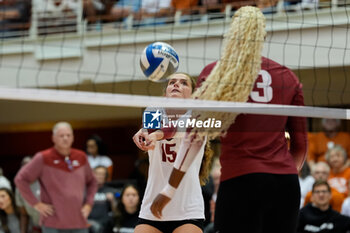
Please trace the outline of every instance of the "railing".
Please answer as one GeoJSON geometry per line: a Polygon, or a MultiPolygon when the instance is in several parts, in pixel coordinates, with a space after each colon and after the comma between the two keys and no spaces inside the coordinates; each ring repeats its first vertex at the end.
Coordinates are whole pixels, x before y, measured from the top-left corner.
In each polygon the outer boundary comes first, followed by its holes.
{"type": "Polygon", "coordinates": [[[81,33],[82,31],[82,21],[83,15],[82,0],[75,0],[75,9],[71,10],[67,10],[69,1],[65,0],[61,1],[60,4],[56,4],[53,0],[33,0],[32,8],[32,12],[30,34],[31,38],[35,38],[39,35],[58,33],[74,32],[81,33]],[[46,1],[47,5],[43,7],[42,1],[46,1]]]}
{"type": "MultiPolygon", "coordinates": [[[[111,15],[99,15],[83,19],[83,13],[82,0],[75,0],[76,6],[75,10],[66,11],[69,0],[63,0],[58,4],[54,2],[56,0],[33,0],[32,9],[31,22],[14,25],[12,24],[7,26],[8,29],[16,27],[16,31],[3,32],[0,36],[0,38],[8,38],[17,36],[21,36],[35,38],[42,35],[57,33],[63,33],[72,32],[80,34],[86,31],[95,31],[110,27],[118,29],[122,29],[132,30],[132,29],[150,25],[167,24],[180,25],[189,22],[206,22],[217,19],[229,21],[234,13],[235,10],[242,6],[249,5],[255,5],[256,1],[244,1],[225,4],[219,4],[211,6],[197,6],[190,9],[174,11],[170,10],[168,14],[163,17],[151,18],[137,19],[131,14],[122,21],[116,22],[115,18],[111,15]],[[47,4],[43,8],[43,1],[47,4]]],[[[291,12],[314,11],[323,8],[330,8],[333,10],[342,7],[346,7],[350,6],[350,0],[341,0],[321,1],[318,3],[300,3],[292,5],[288,5],[282,0],[275,6],[261,10],[266,14],[275,15],[279,15],[291,12]]]]}

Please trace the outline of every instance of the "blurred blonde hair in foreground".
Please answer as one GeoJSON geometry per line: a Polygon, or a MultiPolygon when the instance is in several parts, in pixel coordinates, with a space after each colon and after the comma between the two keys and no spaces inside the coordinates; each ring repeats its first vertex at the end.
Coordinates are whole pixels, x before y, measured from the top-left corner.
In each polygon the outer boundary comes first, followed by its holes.
{"type": "MultiPolygon", "coordinates": [[[[202,84],[193,94],[193,98],[205,100],[227,101],[240,102],[246,102],[252,89],[261,67],[261,53],[263,48],[264,40],[266,34],[265,27],[265,18],[259,8],[248,6],[240,8],[234,15],[229,30],[224,36],[221,57],[207,78],[202,84]]],[[[222,124],[221,129],[211,128],[205,130],[194,128],[192,132],[197,132],[199,136],[204,136],[208,134],[210,140],[220,136],[224,135],[229,127],[234,121],[238,113],[210,112],[194,112],[194,116],[199,120],[205,120],[213,117],[217,120],[221,120],[222,124]]]]}

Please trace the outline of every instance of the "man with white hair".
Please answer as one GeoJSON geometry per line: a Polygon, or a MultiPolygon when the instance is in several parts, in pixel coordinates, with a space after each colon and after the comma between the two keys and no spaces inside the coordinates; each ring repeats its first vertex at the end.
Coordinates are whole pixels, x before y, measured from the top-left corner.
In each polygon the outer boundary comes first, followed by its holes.
{"type": "Polygon", "coordinates": [[[53,128],[52,140],[55,145],[51,148],[38,152],[31,161],[20,170],[15,179],[15,182],[25,200],[37,210],[40,214],[40,221],[42,225],[43,233],[88,233],[88,228],[87,217],[90,214],[97,188],[97,182],[89,165],[86,154],[82,151],[72,148],[72,144],[74,140],[73,131],[71,125],[66,122],[58,122],[53,128]],[[39,201],[32,192],[29,185],[39,179],[41,192],[39,201]]]}

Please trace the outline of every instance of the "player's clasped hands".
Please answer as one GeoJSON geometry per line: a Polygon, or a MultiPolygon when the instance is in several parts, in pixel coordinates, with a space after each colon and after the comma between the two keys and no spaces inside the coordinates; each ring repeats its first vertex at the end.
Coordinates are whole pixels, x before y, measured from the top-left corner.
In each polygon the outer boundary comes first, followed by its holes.
{"type": "Polygon", "coordinates": [[[151,133],[150,135],[147,130],[141,128],[133,137],[133,140],[137,147],[142,150],[145,151],[151,150],[154,149],[156,140],[156,137],[151,133]]]}

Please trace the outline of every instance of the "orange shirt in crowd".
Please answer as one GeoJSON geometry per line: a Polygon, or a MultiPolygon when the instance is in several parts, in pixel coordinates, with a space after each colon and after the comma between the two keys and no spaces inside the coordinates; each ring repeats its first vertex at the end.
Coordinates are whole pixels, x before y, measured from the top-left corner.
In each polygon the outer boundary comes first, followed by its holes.
{"type": "Polygon", "coordinates": [[[346,151],[349,159],[350,157],[350,134],[345,132],[338,132],[336,136],[333,138],[327,138],[324,132],[319,132],[321,133],[311,133],[310,132],[309,137],[308,160],[312,160],[316,162],[323,161],[325,161],[325,153],[327,152],[328,148],[328,143],[332,143],[341,145],[346,151]]]}
{"type": "Polygon", "coordinates": [[[197,6],[199,1],[197,0],[172,0],[171,4],[173,8],[177,9],[175,10],[191,9],[191,7],[196,6],[197,6]]]}
{"type": "Polygon", "coordinates": [[[347,168],[341,172],[336,174],[332,172],[332,169],[330,172],[329,179],[328,177],[328,182],[331,187],[336,189],[337,191],[341,193],[346,197],[347,197],[348,191],[348,184],[350,177],[350,168],[347,168]]]}
{"type": "MultiPolygon", "coordinates": [[[[345,199],[343,194],[339,193],[336,189],[332,188],[331,189],[331,195],[330,205],[331,205],[333,210],[340,212],[341,212],[342,202],[343,204],[344,199],[345,199]]],[[[312,202],[312,191],[308,192],[305,198],[304,206],[305,206],[309,203],[312,202]]]]}

